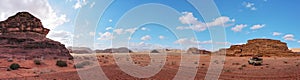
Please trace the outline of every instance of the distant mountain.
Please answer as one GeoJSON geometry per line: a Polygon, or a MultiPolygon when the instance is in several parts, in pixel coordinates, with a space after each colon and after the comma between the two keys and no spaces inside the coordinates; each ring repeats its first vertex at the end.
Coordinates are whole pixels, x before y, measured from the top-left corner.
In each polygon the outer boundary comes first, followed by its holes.
{"type": "Polygon", "coordinates": [[[294,52],[300,53],[300,48],[291,48],[290,50],[294,52]]]}
{"type": "Polygon", "coordinates": [[[96,53],[132,53],[133,51],[125,47],[122,47],[118,48],[111,48],[103,50],[95,50],[96,53]]]}
{"type": "Polygon", "coordinates": [[[92,53],[93,51],[93,50],[87,47],[68,47],[68,49],[70,52],[71,53],[81,54],[92,53]]]}
{"type": "Polygon", "coordinates": [[[10,17],[6,20],[0,22],[0,57],[13,57],[11,56],[18,57],[24,57],[28,58],[41,57],[47,58],[56,57],[72,57],[69,53],[69,52],[65,47],[65,45],[64,45],[59,42],[46,38],[46,36],[50,30],[46,28],[44,28],[40,20],[34,16],[27,12],[20,12],[15,15],[10,17]]]}

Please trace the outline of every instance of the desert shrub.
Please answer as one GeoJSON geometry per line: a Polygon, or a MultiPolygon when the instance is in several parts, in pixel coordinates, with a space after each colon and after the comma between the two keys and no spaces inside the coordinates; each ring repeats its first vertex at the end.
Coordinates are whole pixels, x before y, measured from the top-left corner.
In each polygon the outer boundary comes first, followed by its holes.
{"type": "Polygon", "coordinates": [[[103,63],[108,63],[109,61],[108,60],[104,60],[103,63]]]}
{"type": "Polygon", "coordinates": [[[16,69],[20,68],[20,65],[16,63],[12,63],[14,64],[11,64],[9,68],[12,70],[18,70],[16,69]]]}
{"type": "Polygon", "coordinates": [[[35,59],[34,62],[36,65],[41,65],[42,64],[41,60],[35,59]]]}
{"type": "Polygon", "coordinates": [[[74,60],[74,57],[69,57],[68,60],[74,60]]]}
{"type": "Polygon", "coordinates": [[[232,65],[240,65],[240,63],[232,63],[232,65]]]}
{"type": "Polygon", "coordinates": [[[194,64],[198,64],[198,62],[194,62],[194,64]]]}
{"type": "Polygon", "coordinates": [[[234,54],[226,54],[226,56],[237,56],[234,54]]]}
{"type": "Polygon", "coordinates": [[[241,67],[237,69],[242,70],[244,69],[241,67]]]}
{"type": "Polygon", "coordinates": [[[240,66],[242,67],[246,67],[245,63],[244,65],[240,66]]]}
{"type": "Polygon", "coordinates": [[[67,61],[57,60],[56,63],[57,66],[62,67],[67,67],[68,66],[66,62],[67,61]]]}
{"type": "Polygon", "coordinates": [[[289,62],[286,61],[282,61],[286,64],[289,62]]]}
{"type": "Polygon", "coordinates": [[[13,59],[12,58],[8,58],[7,61],[8,62],[13,62],[13,59]]]}
{"type": "Polygon", "coordinates": [[[53,59],[58,59],[58,57],[53,57],[53,59]]]}
{"type": "Polygon", "coordinates": [[[231,71],[227,69],[225,70],[223,71],[225,72],[231,72],[231,71]]]}

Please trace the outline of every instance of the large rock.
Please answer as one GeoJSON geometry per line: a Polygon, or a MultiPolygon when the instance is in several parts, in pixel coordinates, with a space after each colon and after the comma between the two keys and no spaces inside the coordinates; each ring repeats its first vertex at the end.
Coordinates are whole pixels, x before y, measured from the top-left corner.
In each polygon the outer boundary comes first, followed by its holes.
{"type": "Polygon", "coordinates": [[[296,54],[289,50],[286,43],[279,41],[281,40],[264,39],[254,39],[252,40],[247,40],[249,41],[245,44],[241,45],[232,45],[230,48],[226,49],[226,53],[227,55],[236,56],[252,56],[256,55],[261,56],[292,56],[296,54]]]}
{"type": "Polygon", "coordinates": [[[50,30],[43,27],[42,24],[39,19],[27,12],[20,12],[15,15],[11,17],[10,17],[6,20],[0,22],[0,56],[3,57],[13,57],[11,56],[18,57],[27,58],[42,57],[46,58],[55,57],[69,58],[72,57],[69,53],[69,52],[65,47],[65,45],[64,45],[59,42],[46,38],[46,36],[50,30]]]}
{"type": "Polygon", "coordinates": [[[197,49],[199,48],[191,47],[193,48],[189,48],[187,51],[187,53],[198,54],[210,54],[212,52],[204,50],[197,49]]]}
{"type": "Polygon", "coordinates": [[[43,27],[42,23],[41,23],[40,19],[39,19],[27,12],[20,12],[15,15],[8,18],[7,20],[3,21],[0,22],[0,33],[4,33],[17,32],[34,32],[42,34],[44,36],[46,36],[50,30],[43,27]]]}

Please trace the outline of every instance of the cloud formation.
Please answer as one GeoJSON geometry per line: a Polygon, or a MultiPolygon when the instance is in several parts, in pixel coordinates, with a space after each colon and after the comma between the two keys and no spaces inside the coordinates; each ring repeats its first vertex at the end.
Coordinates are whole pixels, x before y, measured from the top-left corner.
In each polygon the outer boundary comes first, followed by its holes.
{"type": "Polygon", "coordinates": [[[183,16],[179,17],[180,22],[183,24],[191,25],[189,26],[179,26],[175,28],[179,30],[183,30],[190,29],[196,31],[200,31],[198,32],[206,30],[208,27],[221,26],[226,26],[231,25],[227,23],[232,23],[236,21],[234,19],[230,19],[230,18],[226,16],[222,16],[215,19],[214,21],[210,22],[204,23],[200,21],[196,18],[194,17],[193,13],[189,12],[183,12],[183,16]]]}
{"type": "Polygon", "coordinates": [[[266,26],[265,25],[265,24],[256,24],[258,25],[254,25],[249,29],[254,30],[260,29],[266,26]]]}
{"type": "Polygon", "coordinates": [[[114,38],[112,33],[108,32],[102,33],[100,31],[99,36],[101,36],[97,39],[100,40],[112,40],[114,38]]]}
{"type": "Polygon", "coordinates": [[[12,14],[17,14],[15,13],[24,11],[29,12],[38,18],[41,19],[42,23],[43,23],[44,27],[51,29],[51,30],[56,28],[56,27],[61,25],[67,22],[69,22],[69,19],[67,19],[67,15],[63,14],[58,14],[52,7],[47,0],[0,0],[0,20],[2,21],[6,19],[10,16],[12,16],[12,14]],[[18,6],[15,6],[16,5],[18,6]]]}
{"type": "Polygon", "coordinates": [[[142,37],[141,36],[141,40],[146,41],[146,40],[150,40],[151,38],[151,36],[150,35],[146,35],[142,37]]]}
{"type": "Polygon", "coordinates": [[[294,36],[293,34],[288,34],[284,36],[283,39],[289,41],[295,41],[294,36]]]}
{"type": "Polygon", "coordinates": [[[235,27],[231,28],[232,31],[237,32],[241,32],[243,28],[247,27],[249,25],[243,24],[239,24],[241,25],[236,25],[235,27]]]}
{"type": "Polygon", "coordinates": [[[275,36],[279,36],[283,34],[279,32],[273,32],[274,33],[271,35],[275,36]]]}

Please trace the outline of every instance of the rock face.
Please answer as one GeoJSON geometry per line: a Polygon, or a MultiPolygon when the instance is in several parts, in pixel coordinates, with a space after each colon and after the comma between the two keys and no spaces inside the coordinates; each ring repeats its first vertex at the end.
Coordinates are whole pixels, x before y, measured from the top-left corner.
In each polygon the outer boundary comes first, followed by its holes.
{"type": "Polygon", "coordinates": [[[187,53],[198,54],[210,54],[211,52],[210,51],[202,50],[201,50],[197,48],[193,47],[194,48],[189,48],[187,51],[187,53]]]}
{"type": "Polygon", "coordinates": [[[3,21],[0,22],[0,33],[4,33],[17,32],[34,32],[39,33],[45,36],[47,35],[50,30],[43,27],[43,26],[40,20],[29,13],[27,12],[20,12],[15,15],[8,18],[7,20],[3,21]]]}
{"type": "Polygon", "coordinates": [[[65,47],[64,45],[56,41],[46,38],[46,36],[50,30],[43,27],[42,24],[39,19],[38,19],[29,13],[27,12],[20,12],[15,15],[11,17],[10,17],[6,20],[0,22],[0,51],[1,57],[13,57],[11,56],[18,57],[23,57],[29,58],[40,57],[44,57],[46,58],[51,56],[52,57],[72,57],[69,53],[69,52],[65,47]]]}
{"type": "Polygon", "coordinates": [[[261,56],[287,56],[296,55],[291,51],[289,50],[286,43],[279,41],[281,40],[264,39],[255,39],[251,40],[248,40],[247,44],[239,45],[234,45],[232,46],[228,49],[226,49],[226,53],[227,55],[236,56],[252,56],[256,55],[261,56]]]}

